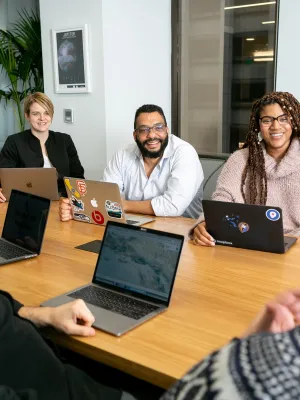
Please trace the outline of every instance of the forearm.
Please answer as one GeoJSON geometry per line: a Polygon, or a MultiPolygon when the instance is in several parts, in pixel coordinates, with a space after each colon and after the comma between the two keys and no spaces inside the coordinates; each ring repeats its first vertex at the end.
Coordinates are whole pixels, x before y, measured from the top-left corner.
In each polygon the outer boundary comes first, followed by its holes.
{"type": "Polygon", "coordinates": [[[19,309],[18,314],[21,317],[30,321],[35,325],[38,327],[42,327],[52,325],[52,310],[54,310],[50,307],[27,307],[23,306],[23,307],[19,309]]]}
{"type": "Polygon", "coordinates": [[[155,215],[154,211],[151,204],[151,200],[139,201],[135,201],[123,200],[123,203],[124,211],[128,213],[146,214],[149,215],[155,215]]]}
{"type": "Polygon", "coordinates": [[[198,220],[197,220],[189,231],[188,234],[190,239],[193,239],[194,234],[194,230],[200,223],[205,221],[204,214],[203,212],[202,212],[199,217],[198,220]]]}

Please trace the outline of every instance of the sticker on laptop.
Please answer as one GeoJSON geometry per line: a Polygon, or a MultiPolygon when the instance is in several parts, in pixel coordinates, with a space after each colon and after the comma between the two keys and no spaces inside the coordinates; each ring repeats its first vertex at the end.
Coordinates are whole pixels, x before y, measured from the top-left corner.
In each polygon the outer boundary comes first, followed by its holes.
{"type": "Polygon", "coordinates": [[[83,221],[86,222],[90,223],[90,217],[85,214],[79,213],[75,213],[75,211],[73,216],[75,220],[83,221]]]}
{"type": "Polygon", "coordinates": [[[86,183],[84,180],[76,180],[76,183],[78,190],[82,196],[85,196],[87,194],[87,190],[86,183]]]}
{"type": "Polygon", "coordinates": [[[74,188],[73,187],[71,184],[69,179],[65,178],[64,180],[65,184],[68,189],[76,198],[80,199],[80,197],[81,197],[79,192],[74,188]]]}
{"type": "Polygon", "coordinates": [[[245,233],[249,231],[250,227],[249,226],[246,222],[240,222],[238,225],[239,230],[241,233],[245,233]]]}
{"type": "Polygon", "coordinates": [[[110,200],[106,200],[105,203],[105,208],[107,213],[109,217],[118,219],[122,218],[122,208],[120,204],[116,202],[114,202],[110,200]]]}
{"type": "Polygon", "coordinates": [[[280,219],[280,215],[279,211],[278,211],[275,209],[268,209],[266,212],[266,217],[271,221],[276,221],[280,219]]]}
{"type": "Polygon", "coordinates": [[[78,199],[75,198],[77,197],[72,196],[71,199],[71,204],[74,208],[74,212],[79,212],[84,211],[84,204],[82,200],[78,199]]]}
{"type": "Polygon", "coordinates": [[[98,203],[96,199],[94,197],[90,202],[92,206],[92,207],[97,208],[98,207],[98,203]]]}
{"type": "Polygon", "coordinates": [[[95,223],[101,225],[104,223],[104,218],[102,214],[97,210],[96,210],[92,212],[92,218],[95,223]]]}
{"type": "Polygon", "coordinates": [[[232,214],[230,215],[226,215],[223,217],[223,221],[227,223],[231,228],[238,228],[239,220],[239,215],[232,214]]]}

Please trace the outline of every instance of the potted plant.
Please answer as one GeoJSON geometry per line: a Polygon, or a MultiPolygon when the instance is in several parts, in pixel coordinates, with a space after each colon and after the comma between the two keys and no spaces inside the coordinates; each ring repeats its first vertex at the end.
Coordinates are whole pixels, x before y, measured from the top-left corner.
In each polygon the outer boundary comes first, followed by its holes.
{"type": "Polygon", "coordinates": [[[0,102],[5,100],[5,104],[11,103],[21,131],[25,130],[25,123],[24,114],[22,108],[22,102],[27,95],[37,91],[44,92],[43,81],[42,54],[41,38],[40,19],[37,13],[33,11],[29,14],[26,10],[22,10],[19,14],[20,18],[17,22],[13,24],[11,32],[0,29],[0,68],[8,78],[9,83],[5,89],[0,91],[0,102]]]}

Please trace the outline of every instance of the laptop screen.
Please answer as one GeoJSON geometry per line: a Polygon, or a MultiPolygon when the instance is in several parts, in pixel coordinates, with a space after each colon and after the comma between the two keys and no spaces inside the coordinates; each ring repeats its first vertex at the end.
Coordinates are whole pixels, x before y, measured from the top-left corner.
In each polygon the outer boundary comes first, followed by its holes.
{"type": "Polygon", "coordinates": [[[2,238],[3,238],[26,249],[35,253],[39,253],[41,248],[49,210],[50,206],[50,200],[37,196],[15,190],[12,190],[8,207],[4,226],[2,234],[2,238]]]}
{"type": "Polygon", "coordinates": [[[167,303],[170,299],[172,289],[183,243],[184,237],[180,235],[176,235],[148,229],[129,226],[122,224],[108,223],[98,259],[94,276],[93,283],[102,283],[112,285],[145,296],[167,303]]]}

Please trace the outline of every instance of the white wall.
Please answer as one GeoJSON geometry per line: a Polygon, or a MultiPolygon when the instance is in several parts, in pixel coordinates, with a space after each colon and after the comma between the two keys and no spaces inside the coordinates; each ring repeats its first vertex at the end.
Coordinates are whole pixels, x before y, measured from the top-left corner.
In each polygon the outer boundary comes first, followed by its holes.
{"type": "Polygon", "coordinates": [[[280,0],[279,19],[278,46],[277,66],[276,89],[278,91],[287,91],[291,93],[300,100],[300,90],[299,67],[300,61],[299,44],[298,40],[299,36],[297,29],[299,23],[300,9],[300,0],[280,0]]]}
{"type": "Polygon", "coordinates": [[[169,127],[171,123],[171,0],[102,0],[103,8],[104,77],[105,81],[105,102],[107,154],[109,160],[117,149],[132,142],[133,122],[136,109],[146,103],[152,103],[161,106],[165,113],[169,127]]]}
{"type": "Polygon", "coordinates": [[[136,109],[144,103],[155,103],[162,106],[170,124],[171,116],[171,0],[64,0],[40,0],[40,6],[45,84],[45,92],[53,101],[55,108],[55,117],[51,129],[71,134],[86,172],[86,177],[92,179],[100,179],[105,165],[116,150],[132,142],[133,120],[136,109]],[[90,39],[92,93],[86,94],[54,94],[51,40],[51,29],[76,27],[85,23],[90,27],[90,39]],[[63,123],[63,108],[74,108],[74,125],[63,123]]]}
{"type": "Polygon", "coordinates": [[[43,60],[45,93],[51,98],[54,104],[55,111],[52,129],[58,131],[65,132],[71,135],[79,154],[80,159],[85,169],[87,177],[91,179],[99,179],[102,171],[106,164],[105,100],[104,91],[104,85],[102,27],[102,2],[90,0],[67,0],[63,1],[59,0],[40,0],[40,10],[42,34],[43,60]],[[92,77],[92,92],[81,94],[58,94],[54,92],[53,63],[51,40],[51,29],[71,28],[81,26],[87,22],[90,26],[90,58],[92,77]],[[63,120],[63,108],[74,108],[74,124],[66,124],[63,120]]]}

